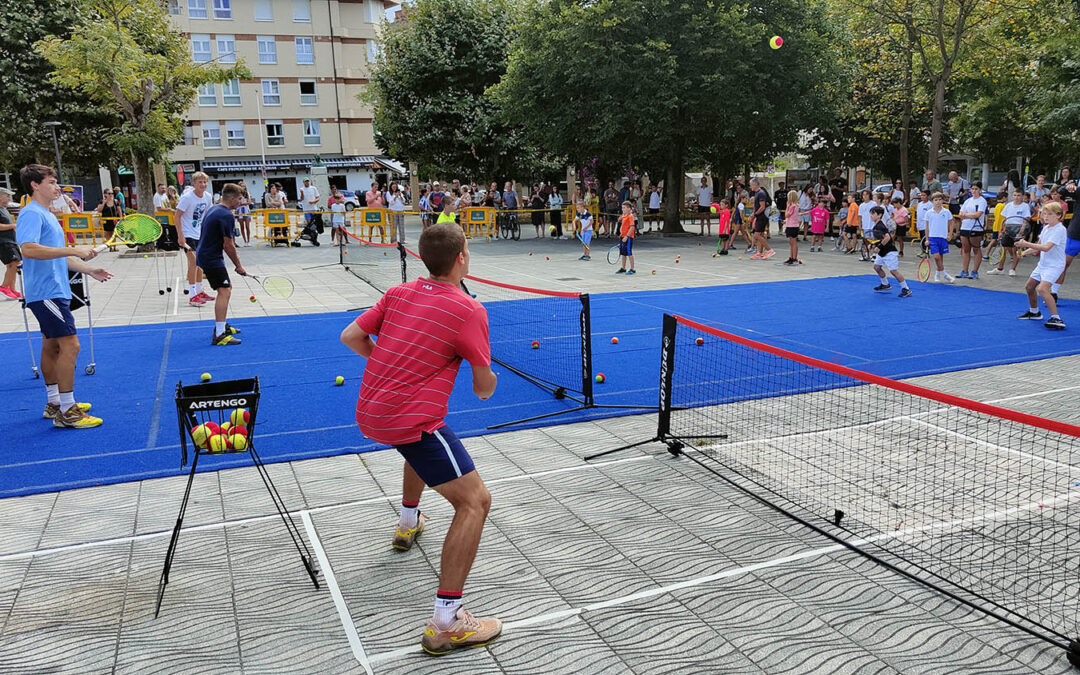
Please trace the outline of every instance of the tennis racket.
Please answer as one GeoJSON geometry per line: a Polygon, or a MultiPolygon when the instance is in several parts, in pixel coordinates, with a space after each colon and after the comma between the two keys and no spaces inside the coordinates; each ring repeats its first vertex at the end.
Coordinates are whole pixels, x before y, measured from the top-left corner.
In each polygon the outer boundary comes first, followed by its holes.
{"type": "Polygon", "coordinates": [[[266,276],[262,277],[254,275],[248,274],[244,276],[253,280],[261,285],[263,289],[269,296],[281,299],[288,299],[294,294],[294,284],[287,278],[280,276],[266,276]]]}
{"type": "Polygon", "coordinates": [[[619,263],[621,255],[620,254],[620,246],[617,244],[608,249],[607,256],[607,260],[610,264],[614,265],[619,263]]]}
{"type": "Polygon", "coordinates": [[[922,258],[917,267],[917,277],[920,282],[926,282],[929,280],[931,272],[931,267],[929,257],[925,256],[920,256],[922,258]]]}
{"type": "Polygon", "coordinates": [[[161,225],[155,218],[142,214],[132,214],[120,219],[117,223],[112,237],[106,242],[96,247],[96,252],[100,253],[117,244],[141,245],[157,241],[162,233],[161,225]]]}

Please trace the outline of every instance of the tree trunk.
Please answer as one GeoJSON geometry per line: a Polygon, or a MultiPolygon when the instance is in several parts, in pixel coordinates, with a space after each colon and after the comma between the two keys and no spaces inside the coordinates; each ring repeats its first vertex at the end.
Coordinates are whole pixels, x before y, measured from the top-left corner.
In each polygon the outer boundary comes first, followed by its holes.
{"type": "Polygon", "coordinates": [[[681,223],[680,213],[684,197],[683,153],[680,145],[674,143],[669,149],[665,169],[664,202],[664,217],[663,234],[675,234],[684,232],[681,223]]]}
{"type": "MultiPolygon", "coordinates": [[[[900,175],[902,182],[901,190],[908,196],[908,183],[910,179],[909,154],[909,133],[913,115],[913,84],[912,77],[913,59],[912,48],[906,50],[906,63],[904,85],[904,94],[902,114],[902,124],[900,132],[899,145],[900,175]]],[[[911,39],[909,31],[909,40],[911,39]]],[[[905,199],[905,203],[909,200],[905,199]]]]}
{"type": "Polygon", "coordinates": [[[945,109],[946,84],[949,77],[948,69],[944,69],[934,78],[934,96],[927,168],[937,173],[937,164],[941,141],[943,120],[945,109]]]}
{"type": "Polygon", "coordinates": [[[151,167],[149,159],[132,152],[132,168],[135,178],[138,212],[152,216],[154,215],[153,196],[155,189],[151,167]]]}

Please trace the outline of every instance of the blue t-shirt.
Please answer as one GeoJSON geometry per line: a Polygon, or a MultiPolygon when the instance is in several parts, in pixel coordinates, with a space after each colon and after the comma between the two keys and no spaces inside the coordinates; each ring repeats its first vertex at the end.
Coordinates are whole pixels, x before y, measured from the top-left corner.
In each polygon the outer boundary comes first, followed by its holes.
{"type": "MultiPolygon", "coordinates": [[[[25,297],[27,302],[61,298],[68,299],[72,298],[68,277],[68,262],[66,257],[47,260],[40,260],[26,257],[23,261],[25,288],[25,297]]],[[[35,243],[45,246],[62,248],[66,245],[64,232],[56,216],[35,201],[30,201],[28,205],[21,209],[16,220],[16,233],[17,243],[21,246],[26,243],[35,243]]]]}
{"type": "Polygon", "coordinates": [[[202,218],[200,239],[196,252],[196,265],[204,270],[210,268],[225,268],[225,263],[223,249],[224,238],[234,238],[235,219],[231,210],[220,204],[210,208],[202,218]]]}
{"type": "Polygon", "coordinates": [[[505,191],[503,194],[503,207],[506,209],[516,209],[518,205],[517,200],[517,193],[512,191],[505,191]]]}

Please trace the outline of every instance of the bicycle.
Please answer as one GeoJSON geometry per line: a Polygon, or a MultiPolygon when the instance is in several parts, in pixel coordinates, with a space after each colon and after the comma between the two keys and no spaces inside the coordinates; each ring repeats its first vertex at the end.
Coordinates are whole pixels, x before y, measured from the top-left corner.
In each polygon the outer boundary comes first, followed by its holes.
{"type": "Polygon", "coordinates": [[[507,239],[520,240],[520,229],[518,221],[518,214],[514,213],[499,214],[500,222],[500,233],[503,239],[507,239]]]}

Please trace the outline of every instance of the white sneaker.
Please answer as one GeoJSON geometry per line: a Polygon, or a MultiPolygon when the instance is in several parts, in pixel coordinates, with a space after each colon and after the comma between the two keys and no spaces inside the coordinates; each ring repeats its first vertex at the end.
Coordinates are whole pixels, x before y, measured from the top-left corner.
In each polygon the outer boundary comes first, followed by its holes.
{"type": "Polygon", "coordinates": [[[987,275],[999,275],[1004,273],[1003,270],[1000,270],[996,268],[993,268],[986,272],[987,275]]]}
{"type": "Polygon", "coordinates": [[[1008,272],[1008,276],[1012,277],[1016,276],[1016,273],[1014,269],[1010,269],[1008,272]]]}
{"type": "Polygon", "coordinates": [[[943,276],[946,283],[950,283],[950,284],[955,282],[955,278],[946,272],[943,276]]]}

